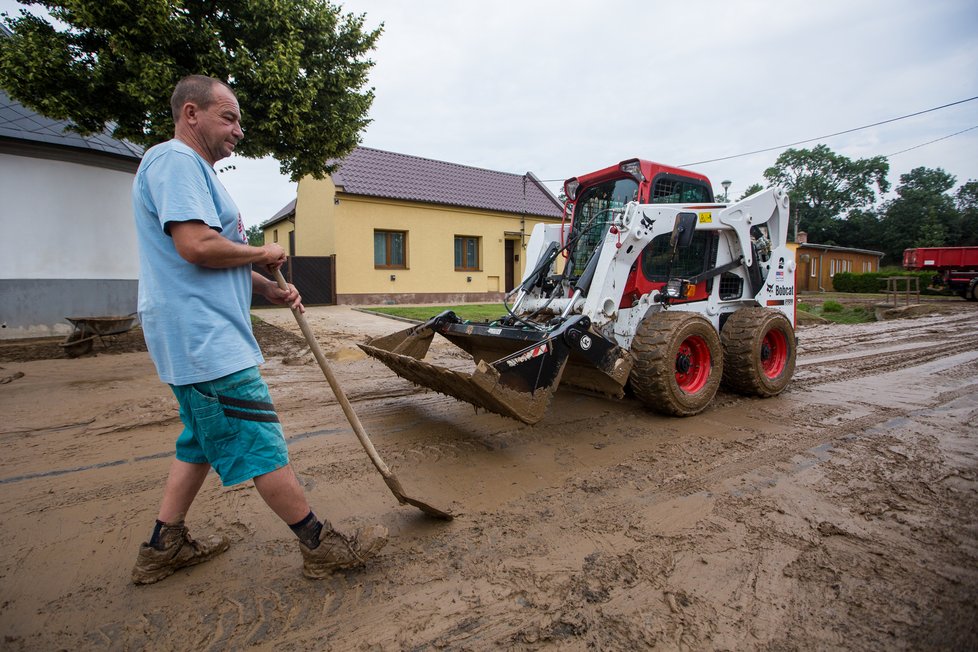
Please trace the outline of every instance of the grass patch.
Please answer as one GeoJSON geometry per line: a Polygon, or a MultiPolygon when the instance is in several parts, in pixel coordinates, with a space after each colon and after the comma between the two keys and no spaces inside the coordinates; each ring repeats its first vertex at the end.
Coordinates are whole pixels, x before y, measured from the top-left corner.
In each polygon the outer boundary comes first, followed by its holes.
{"type": "Polygon", "coordinates": [[[841,311],[823,314],[822,316],[827,319],[836,323],[849,324],[854,324],[867,323],[876,321],[875,312],[862,306],[853,306],[855,307],[845,308],[841,311]]]}
{"type": "Polygon", "coordinates": [[[821,305],[799,302],[797,306],[798,311],[807,313],[835,323],[850,324],[867,323],[876,321],[874,310],[861,305],[845,305],[835,301],[827,300],[821,305]]]}
{"type": "Polygon", "coordinates": [[[828,300],[823,303],[822,308],[823,313],[840,313],[844,311],[844,308],[842,304],[836,301],[828,300]]]}
{"type": "Polygon", "coordinates": [[[424,321],[447,310],[452,310],[460,318],[468,321],[479,322],[494,321],[507,314],[506,310],[501,303],[491,303],[489,304],[466,304],[454,306],[437,305],[427,306],[381,306],[362,308],[366,311],[420,321],[424,321]]]}

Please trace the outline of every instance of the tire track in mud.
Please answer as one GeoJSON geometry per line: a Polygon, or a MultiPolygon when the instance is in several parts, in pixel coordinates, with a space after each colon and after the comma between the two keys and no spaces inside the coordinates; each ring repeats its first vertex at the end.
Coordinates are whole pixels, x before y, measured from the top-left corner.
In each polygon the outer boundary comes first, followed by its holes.
{"type": "MultiPolygon", "coordinates": [[[[366,609],[384,602],[383,588],[387,583],[382,575],[365,576],[362,572],[340,571],[328,579],[315,582],[285,578],[276,582],[224,595],[205,612],[195,614],[188,620],[184,611],[178,608],[166,607],[147,614],[95,626],[84,638],[90,646],[110,650],[153,649],[189,649],[213,651],[244,649],[276,643],[275,647],[282,647],[294,632],[321,627],[322,620],[351,610],[366,609]]],[[[325,648],[329,648],[339,624],[333,624],[320,633],[325,648]]]]}
{"type": "Polygon", "coordinates": [[[955,356],[959,354],[978,351],[976,343],[964,341],[951,344],[943,343],[928,346],[872,353],[809,363],[801,362],[796,369],[795,377],[788,389],[801,389],[843,380],[848,380],[920,366],[938,360],[955,356]]]}
{"type": "Polygon", "coordinates": [[[978,313],[969,313],[964,315],[949,315],[911,320],[896,320],[856,325],[826,325],[802,328],[797,331],[800,343],[799,354],[805,356],[842,348],[859,348],[882,343],[892,343],[892,335],[901,335],[901,341],[909,343],[919,340],[931,340],[936,335],[943,337],[952,337],[956,335],[975,334],[975,322],[978,317],[978,313]]]}
{"type": "Polygon", "coordinates": [[[790,438],[780,437],[767,441],[763,440],[756,446],[725,454],[725,460],[697,477],[677,480],[667,491],[654,491],[641,495],[645,499],[654,502],[663,502],[674,498],[711,490],[729,480],[756,472],[761,469],[791,463],[793,457],[807,454],[819,446],[869,433],[894,419],[905,418],[915,413],[925,412],[938,408],[964,396],[978,395],[978,382],[939,395],[924,408],[918,406],[905,410],[878,410],[873,413],[837,424],[817,427],[804,434],[790,438]]]}

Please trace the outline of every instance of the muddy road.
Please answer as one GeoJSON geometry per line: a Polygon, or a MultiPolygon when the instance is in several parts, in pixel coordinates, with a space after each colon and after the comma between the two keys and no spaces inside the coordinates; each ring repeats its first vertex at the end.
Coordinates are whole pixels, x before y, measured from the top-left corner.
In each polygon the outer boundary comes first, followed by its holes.
{"type": "MultiPolygon", "coordinates": [[[[375,446],[411,495],[459,514],[450,524],[429,519],[414,508],[399,506],[363,452],[311,356],[294,335],[267,338],[265,374],[288,437],[293,461],[317,513],[344,529],[378,521],[391,529],[391,543],[364,572],[342,572],[321,583],[303,579],[295,538],[264,506],[250,482],[225,490],[211,474],[187,520],[192,533],[223,532],[233,540],[228,553],[152,586],[134,587],[128,577],[139,543],[150,535],[178,426],[175,403],[144,352],[24,361],[0,358],[0,516],[0,648],[7,650],[96,649],[519,650],[897,650],[976,649],[978,632],[978,305],[953,301],[932,314],[856,326],[802,326],[796,381],[784,395],[763,401],[722,394],[707,412],[687,420],[656,416],[631,399],[618,402],[562,390],[542,423],[531,428],[413,386],[356,350],[355,342],[402,327],[399,323],[337,307],[310,310],[308,317],[375,446]]],[[[446,365],[465,363],[448,345],[435,345],[432,354],[446,365]]],[[[297,334],[288,311],[269,311],[262,318],[297,334]]]]}

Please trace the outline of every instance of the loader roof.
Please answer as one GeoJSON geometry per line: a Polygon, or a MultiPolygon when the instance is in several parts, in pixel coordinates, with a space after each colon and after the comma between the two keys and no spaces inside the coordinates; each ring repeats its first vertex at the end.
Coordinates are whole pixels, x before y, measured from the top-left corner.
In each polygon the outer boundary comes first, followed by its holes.
{"type": "Polygon", "coordinates": [[[533,173],[519,174],[496,171],[364,147],[357,147],[339,163],[339,168],[332,176],[334,183],[346,193],[387,198],[541,216],[559,219],[563,212],[563,205],[540,181],[533,173]]]}

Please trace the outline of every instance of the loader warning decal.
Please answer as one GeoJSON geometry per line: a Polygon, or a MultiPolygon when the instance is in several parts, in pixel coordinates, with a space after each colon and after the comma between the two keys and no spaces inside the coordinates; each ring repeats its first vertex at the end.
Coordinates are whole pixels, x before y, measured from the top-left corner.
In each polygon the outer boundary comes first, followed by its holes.
{"type": "Polygon", "coordinates": [[[700,224],[712,223],[712,212],[700,212],[698,215],[698,220],[700,224]]]}
{"type": "Polygon", "coordinates": [[[521,355],[512,359],[506,360],[506,364],[510,367],[515,367],[533,358],[547,353],[548,349],[548,343],[543,343],[527,351],[521,355]]]}

